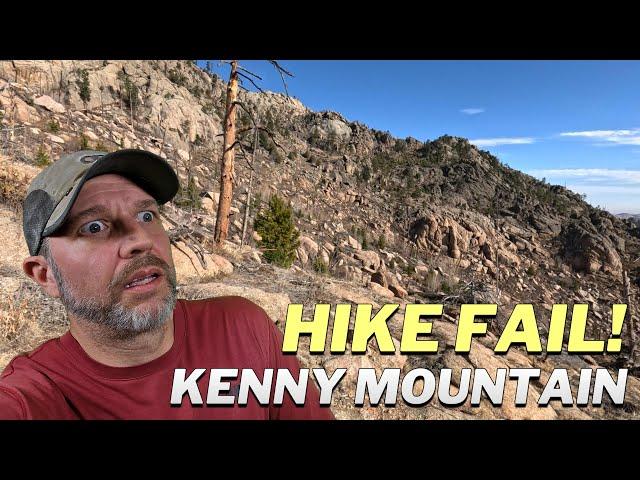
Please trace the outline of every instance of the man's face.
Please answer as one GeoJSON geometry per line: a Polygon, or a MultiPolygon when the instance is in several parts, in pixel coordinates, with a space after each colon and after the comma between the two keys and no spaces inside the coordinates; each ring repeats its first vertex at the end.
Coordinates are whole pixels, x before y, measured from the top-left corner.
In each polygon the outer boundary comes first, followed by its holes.
{"type": "Polygon", "coordinates": [[[70,313],[87,320],[107,326],[118,336],[127,337],[157,328],[165,322],[173,310],[176,298],[176,280],[169,239],[160,221],[157,203],[150,195],[126,178],[111,173],[93,178],[84,184],[61,230],[49,239],[50,263],[59,288],[61,299],[70,313]]]}

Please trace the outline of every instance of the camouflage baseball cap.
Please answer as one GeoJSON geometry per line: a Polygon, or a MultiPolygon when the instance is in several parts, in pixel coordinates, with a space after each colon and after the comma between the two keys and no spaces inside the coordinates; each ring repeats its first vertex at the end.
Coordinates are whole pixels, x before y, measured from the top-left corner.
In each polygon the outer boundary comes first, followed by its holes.
{"type": "Polygon", "coordinates": [[[98,151],[86,150],[65,155],[37,175],[30,184],[23,205],[23,228],[26,241],[31,255],[36,255],[40,248],[42,239],[52,234],[62,226],[80,191],[85,182],[96,176],[109,173],[121,175],[135,183],[162,204],[172,199],[179,189],[179,181],[172,167],[161,157],[148,151],[133,149],[125,149],[110,153],[98,151]]]}

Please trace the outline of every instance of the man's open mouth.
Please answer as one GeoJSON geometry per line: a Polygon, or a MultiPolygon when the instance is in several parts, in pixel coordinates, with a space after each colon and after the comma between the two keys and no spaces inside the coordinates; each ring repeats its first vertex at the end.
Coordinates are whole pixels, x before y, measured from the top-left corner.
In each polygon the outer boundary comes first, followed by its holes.
{"type": "Polygon", "coordinates": [[[146,275],[146,276],[135,279],[131,282],[125,285],[125,289],[143,285],[150,283],[160,276],[156,273],[151,273],[153,274],[146,275]]]}

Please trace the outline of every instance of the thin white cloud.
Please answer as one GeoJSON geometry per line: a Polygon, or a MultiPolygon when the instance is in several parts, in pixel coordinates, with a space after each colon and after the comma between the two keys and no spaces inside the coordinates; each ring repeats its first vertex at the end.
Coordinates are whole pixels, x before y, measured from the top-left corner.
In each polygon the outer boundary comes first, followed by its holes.
{"type": "Polygon", "coordinates": [[[571,137],[584,138],[601,141],[608,142],[615,145],[640,145],[640,129],[621,129],[619,130],[602,130],[584,131],[564,132],[560,133],[560,137],[571,137]]]}
{"type": "Polygon", "coordinates": [[[579,185],[572,185],[568,184],[567,187],[568,189],[576,191],[590,195],[597,194],[610,194],[619,195],[630,194],[637,195],[640,191],[640,186],[615,186],[595,185],[591,186],[579,185]]]}
{"type": "Polygon", "coordinates": [[[579,178],[590,183],[612,181],[628,184],[640,184],[640,170],[607,169],[597,168],[579,168],[575,169],[544,169],[532,170],[527,173],[536,177],[557,178],[579,178]]]}
{"type": "Polygon", "coordinates": [[[563,169],[537,169],[528,171],[529,174],[539,178],[545,178],[552,184],[565,184],[568,189],[587,196],[587,201],[593,205],[599,205],[613,213],[627,212],[634,213],[640,211],[640,204],[638,200],[640,196],[640,170],[595,168],[567,168],[563,169]]]}
{"type": "Polygon", "coordinates": [[[481,108],[466,108],[459,111],[462,113],[468,115],[476,115],[485,112],[485,109],[481,108]]]}
{"type": "Polygon", "coordinates": [[[535,139],[530,137],[501,137],[499,138],[495,138],[479,139],[469,140],[469,144],[470,143],[479,147],[492,147],[504,145],[531,144],[535,142],[535,139]]]}

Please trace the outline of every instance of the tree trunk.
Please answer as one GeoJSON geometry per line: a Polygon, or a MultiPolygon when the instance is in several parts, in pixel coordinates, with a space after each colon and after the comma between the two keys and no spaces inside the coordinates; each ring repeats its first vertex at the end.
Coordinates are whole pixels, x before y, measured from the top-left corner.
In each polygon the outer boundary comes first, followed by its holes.
{"type": "Polygon", "coordinates": [[[246,234],[247,227],[249,216],[252,189],[253,173],[254,173],[253,168],[255,157],[255,153],[257,148],[258,138],[258,130],[254,126],[254,137],[253,148],[250,166],[250,175],[249,184],[247,192],[246,204],[241,239],[241,246],[244,246],[244,242],[246,234]]]}
{"type": "Polygon", "coordinates": [[[250,175],[249,184],[247,192],[244,220],[243,221],[243,226],[241,240],[241,245],[244,246],[247,227],[248,223],[250,207],[251,198],[252,190],[253,174],[253,170],[251,170],[250,175]]]}
{"type": "Polygon", "coordinates": [[[161,127],[163,130],[162,144],[161,145],[159,156],[163,156],[165,146],[166,130],[168,129],[164,128],[163,123],[161,123],[161,127]]]}
{"type": "Polygon", "coordinates": [[[221,245],[226,240],[228,232],[230,211],[233,189],[234,165],[234,156],[235,158],[234,146],[236,135],[236,104],[238,89],[237,60],[231,61],[231,70],[230,77],[227,89],[226,108],[224,128],[223,154],[221,168],[220,196],[217,214],[214,240],[217,245],[221,245]]]}
{"type": "Polygon", "coordinates": [[[628,336],[630,344],[630,356],[629,360],[632,366],[634,363],[634,359],[636,347],[634,310],[633,310],[631,290],[627,271],[623,269],[623,284],[625,303],[626,301],[629,321],[627,325],[628,336]]]}
{"type": "Polygon", "coordinates": [[[131,129],[132,133],[135,133],[134,120],[133,106],[132,97],[132,89],[130,89],[129,94],[130,111],[131,119],[131,129]]]}

